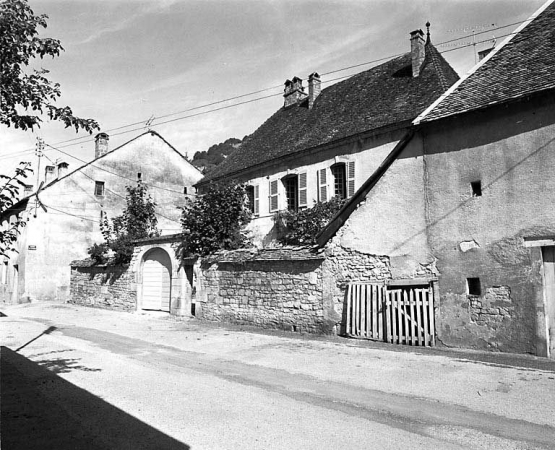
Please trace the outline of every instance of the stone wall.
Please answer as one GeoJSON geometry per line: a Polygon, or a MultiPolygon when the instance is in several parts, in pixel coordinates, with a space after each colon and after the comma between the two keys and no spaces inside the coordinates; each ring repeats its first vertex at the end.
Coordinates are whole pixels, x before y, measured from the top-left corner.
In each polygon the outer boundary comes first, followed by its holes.
{"type": "Polygon", "coordinates": [[[127,311],[133,311],[136,309],[137,297],[137,290],[134,273],[129,270],[127,266],[93,266],[81,263],[71,265],[70,296],[69,303],[108,309],[127,311]]]}
{"type": "Polygon", "coordinates": [[[201,288],[198,293],[196,316],[201,319],[253,325],[261,327],[313,333],[321,333],[329,330],[325,323],[322,299],[322,258],[317,256],[305,256],[309,259],[292,259],[283,254],[277,255],[273,252],[273,260],[263,259],[269,254],[263,252],[263,256],[257,255],[247,261],[230,260],[230,254],[215,260],[205,260],[201,265],[201,288]]]}
{"type": "Polygon", "coordinates": [[[472,322],[480,326],[484,326],[495,330],[502,325],[507,326],[511,321],[514,310],[514,306],[512,303],[510,287],[506,286],[494,286],[486,289],[486,294],[482,297],[469,295],[470,318],[472,322]]]}
{"type": "Polygon", "coordinates": [[[326,260],[323,265],[324,274],[324,309],[326,313],[326,319],[334,322],[334,333],[343,334],[344,330],[346,307],[345,309],[347,287],[348,283],[357,282],[377,282],[386,280],[391,278],[391,270],[390,261],[387,256],[371,255],[341,246],[338,239],[334,238],[327,245],[325,251],[326,260]]]}

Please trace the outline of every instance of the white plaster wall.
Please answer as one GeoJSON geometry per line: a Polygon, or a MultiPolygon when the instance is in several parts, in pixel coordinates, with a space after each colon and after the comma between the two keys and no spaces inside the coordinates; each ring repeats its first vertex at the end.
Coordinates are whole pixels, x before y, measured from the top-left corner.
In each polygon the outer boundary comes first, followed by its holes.
{"type": "Polygon", "coordinates": [[[388,255],[391,259],[391,271],[394,278],[416,276],[422,271],[422,267],[433,263],[434,259],[427,244],[426,232],[423,159],[421,152],[421,139],[415,136],[402,152],[339,231],[337,236],[339,244],[344,248],[374,255],[388,255]]]}
{"type": "MultiPolygon", "coordinates": [[[[401,136],[400,132],[396,132],[353,142],[323,151],[319,154],[301,156],[288,162],[278,163],[258,171],[243,181],[252,186],[259,185],[259,193],[260,207],[258,217],[254,217],[248,227],[254,240],[255,245],[261,245],[268,242],[272,236],[269,234],[274,226],[273,217],[275,213],[270,211],[269,185],[272,180],[280,180],[287,175],[307,172],[307,193],[308,207],[312,207],[318,200],[318,171],[327,167],[327,181],[328,201],[333,191],[333,179],[329,170],[332,165],[342,162],[355,161],[355,192],[378,167],[398,142],[401,136]]],[[[279,210],[286,209],[285,189],[281,181],[278,185],[278,198],[279,210]]]]}
{"type": "Polygon", "coordinates": [[[87,249],[93,244],[102,242],[99,224],[101,210],[105,211],[109,218],[119,215],[125,206],[126,186],[136,185],[137,174],[141,173],[143,182],[149,185],[149,192],[157,204],[159,227],[165,235],[181,231],[179,220],[181,211],[177,207],[185,203],[186,197],[183,193],[183,187],[187,187],[189,192],[202,175],[163,140],[155,134],[147,133],[73,173],[70,165],[69,175],[49,185],[38,195],[49,212],[34,208],[34,201],[30,202],[29,221],[25,230],[26,240],[21,240],[19,259],[25,257],[25,274],[20,281],[20,294],[35,299],[65,299],[69,290],[70,269],[69,264],[72,260],[88,258],[87,249]],[[94,196],[95,181],[103,181],[105,185],[105,196],[94,196]],[[30,250],[31,245],[37,249],[30,250]]]}

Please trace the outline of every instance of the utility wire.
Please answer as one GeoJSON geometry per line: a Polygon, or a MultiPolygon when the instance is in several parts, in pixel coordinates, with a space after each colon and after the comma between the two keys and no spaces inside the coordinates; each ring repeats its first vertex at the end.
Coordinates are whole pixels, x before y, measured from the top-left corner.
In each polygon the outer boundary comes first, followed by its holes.
{"type": "MultiPolygon", "coordinates": [[[[129,181],[136,182],[137,180],[126,177],[118,173],[109,170],[94,164],[81,159],[47,143],[46,142],[46,146],[47,146],[81,162],[90,166],[111,174],[121,178],[129,181]]],[[[150,187],[157,189],[179,194],[182,195],[193,196],[196,194],[183,194],[183,192],[167,188],[144,182],[144,184],[150,187]]],[[[76,169],[81,171],[85,168],[83,167],[76,169]]]]}
{"type": "MultiPolygon", "coordinates": [[[[253,95],[275,89],[280,88],[282,85],[278,85],[243,94],[217,101],[201,105],[180,111],[163,115],[155,118],[155,120],[161,119],[201,109],[253,95]]],[[[270,95],[261,97],[206,111],[199,113],[188,115],[150,125],[153,127],[221,110],[281,95],[280,93],[270,95]]],[[[392,55],[326,72],[321,75],[327,75],[371,64],[403,55],[404,53],[392,55]]],[[[143,130],[146,121],[142,121],[133,123],[106,130],[106,132],[119,131],[139,124],[143,126],[113,134],[115,136],[132,132],[143,130]]],[[[84,136],[54,143],[54,145],[64,144],[77,141],[83,141],[61,146],[64,148],[92,141],[89,136],[84,136]]],[[[526,21],[522,21],[504,25],[473,34],[478,35],[492,32],[497,30],[524,23],[526,21]]],[[[490,41],[491,39],[478,41],[439,52],[440,53],[445,53],[490,41]]],[[[438,47],[445,44],[468,38],[468,36],[462,36],[462,37],[451,39],[437,44],[438,47]]],[[[327,83],[351,76],[353,75],[349,75],[331,80],[322,81],[327,83]]],[[[21,153],[33,151],[35,149],[21,150],[21,153]]],[[[497,36],[498,39],[514,33],[509,33],[501,36],[497,36]]],[[[2,155],[1,159],[9,155],[2,155]]],[[[15,151],[14,155],[20,153],[15,151]]]]}

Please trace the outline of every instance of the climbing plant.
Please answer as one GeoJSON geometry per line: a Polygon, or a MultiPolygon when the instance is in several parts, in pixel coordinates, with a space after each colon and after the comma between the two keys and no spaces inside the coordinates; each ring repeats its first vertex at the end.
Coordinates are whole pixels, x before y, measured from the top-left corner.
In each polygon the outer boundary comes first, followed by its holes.
{"type": "Polygon", "coordinates": [[[101,230],[105,243],[95,244],[88,249],[88,253],[95,262],[101,264],[110,261],[114,264],[128,264],[132,257],[134,246],[133,241],[140,239],[161,235],[157,227],[157,219],[155,211],[156,204],[148,192],[147,186],[138,181],[137,185],[133,187],[127,186],[126,207],[120,216],[113,217],[110,221],[105,214],[101,222],[101,230]]]}
{"type": "Polygon", "coordinates": [[[315,243],[318,234],[330,221],[340,209],[345,202],[337,197],[334,197],[327,202],[318,202],[311,208],[304,209],[297,211],[284,210],[275,214],[274,220],[278,236],[278,240],[281,244],[290,245],[311,245],[315,243]]]}

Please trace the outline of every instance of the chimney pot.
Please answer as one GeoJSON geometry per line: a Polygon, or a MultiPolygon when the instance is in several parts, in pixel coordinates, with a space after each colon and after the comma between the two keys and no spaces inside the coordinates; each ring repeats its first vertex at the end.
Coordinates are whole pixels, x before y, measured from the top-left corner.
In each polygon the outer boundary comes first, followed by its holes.
{"type": "Polygon", "coordinates": [[[45,169],[45,185],[49,184],[55,177],[54,173],[55,167],[53,166],[46,166],[45,169]]]}
{"type": "Polygon", "coordinates": [[[68,164],[69,163],[61,161],[63,162],[58,163],[58,173],[57,178],[59,179],[66,175],[68,172],[68,164]]]}
{"type": "Polygon", "coordinates": [[[109,135],[106,133],[102,132],[98,134],[97,134],[95,138],[95,159],[107,153],[108,153],[109,149],[108,143],[109,139],[109,135]]]}
{"type": "Polygon", "coordinates": [[[302,80],[296,76],[291,80],[286,80],[285,84],[284,93],[284,107],[288,107],[297,103],[307,97],[307,95],[304,91],[304,87],[302,85],[302,80]]]}
{"type": "Polygon", "coordinates": [[[308,100],[308,109],[312,109],[313,106],[316,99],[320,94],[321,90],[321,80],[319,74],[316,72],[310,74],[308,80],[309,89],[308,100]]]}
{"type": "Polygon", "coordinates": [[[419,29],[410,33],[411,37],[410,39],[411,43],[412,74],[413,77],[418,77],[420,73],[421,68],[425,58],[425,43],[423,30],[419,29]]]}

